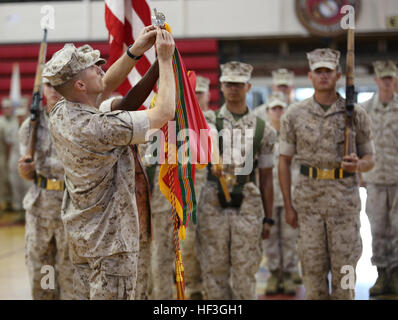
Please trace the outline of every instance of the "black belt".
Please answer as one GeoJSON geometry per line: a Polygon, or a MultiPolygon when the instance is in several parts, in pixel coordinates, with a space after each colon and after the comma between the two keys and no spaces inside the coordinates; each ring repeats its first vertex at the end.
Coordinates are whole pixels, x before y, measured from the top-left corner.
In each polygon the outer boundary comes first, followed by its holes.
{"type": "Polygon", "coordinates": [[[350,173],[345,171],[341,168],[329,169],[322,169],[301,165],[300,169],[300,173],[310,178],[321,180],[329,180],[342,179],[348,177],[354,176],[356,174],[354,173],[350,173]]]}

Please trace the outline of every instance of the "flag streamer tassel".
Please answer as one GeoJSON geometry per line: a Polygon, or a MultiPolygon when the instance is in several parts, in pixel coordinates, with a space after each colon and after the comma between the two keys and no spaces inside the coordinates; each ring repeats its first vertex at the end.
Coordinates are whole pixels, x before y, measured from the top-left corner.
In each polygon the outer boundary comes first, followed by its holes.
{"type": "Polygon", "coordinates": [[[179,235],[179,227],[180,223],[175,207],[176,207],[175,190],[174,184],[173,165],[169,165],[167,174],[167,178],[172,192],[170,194],[172,202],[172,208],[173,230],[174,248],[176,256],[175,267],[176,274],[176,278],[177,300],[185,300],[185,286],[184,271],[181,252],[180,247],[179,238],[178,233],[179,235]]]}
{"type": "MultiPolygon", "coordinates": [[[[179,240],[184,241],[186,234],[186,229],[189,219],[192,217],[194,224],[196,221],[196,198],[194,186],[195,169],[195,165],[191,163],[191,152],[195,152],[201,154],[199,150],[201,146],[191,141],[187,136],[184,142],[169,141],[169,130],[172,130],[167,123],[162,129],[165,137],[165,163],[161,165],[159,175],[159,184],[160,190],[166,198],[170,201],[172,209],[173,235],[174,246],[176,261],[175,261],[177,300],[185,300],[185,280],[183,263],[179,240]],[[179,147],[184,152],[176,152],[179,147]]],[[[210,130],[205,119],[195,96],[194,87],[191,83],[193,78],[189,78],[187,72],[177,48],[176,47],[173,58],[173,66],[176,85],[176,110],[174,119],[176,131],[172,136],[183,129],[190,129],[194,130],[197,136],[200,136],[200,129],[210,130]]],[[[208,140],[208,145],[211,145],[211,140],[209,135],[208,140]]],[[[170,32],[167,24],[165,23],[166,29],[170,32]]],[[[210,159],[210,148],[207,152],[210,159]]]]}

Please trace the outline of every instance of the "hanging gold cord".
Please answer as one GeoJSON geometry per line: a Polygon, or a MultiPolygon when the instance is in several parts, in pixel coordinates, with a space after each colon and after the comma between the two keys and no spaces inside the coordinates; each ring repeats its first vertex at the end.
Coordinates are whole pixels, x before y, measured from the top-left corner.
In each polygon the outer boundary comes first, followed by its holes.
{"type": "MultiPolygon", "coordinates": [[[[176,259],[175,264],[176,280],[177,300],[185,300],[185,288],[184,271],[179,241],[179,225],[178,218],[176,210],[175,185],[174,177],[173,172],[173,168],[177,165],[169,164],[167,173],[167,177],[170,187],[170,192],[172,212],[173,234],[174,247],[176,259]]],[[[168,127],[166,127],[165,134],[166,138],[168,135],[168,127]]],[[[169,157],[168,150],[169,146],[167,141],[167,153],[169,157]]]]}

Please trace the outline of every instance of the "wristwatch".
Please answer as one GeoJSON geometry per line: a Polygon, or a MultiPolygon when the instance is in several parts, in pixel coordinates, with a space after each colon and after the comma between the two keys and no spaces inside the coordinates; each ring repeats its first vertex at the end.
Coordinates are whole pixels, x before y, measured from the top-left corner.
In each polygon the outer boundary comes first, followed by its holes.
{"type": "Polygon", "coordinates": [[[138,60],[137,61],[144,55],[137,56],[131,53],[129,50],[132,46],[133,45],[130,45],[127,50],[126,52],[129,57],[134,60],[138,60]]]}
{"type": "Polygon", "coordinates": [[[272,226],[275,224],[275,221],[271,218],[264,217],[263,220],[263,224],[268,224],[272,226]]]}

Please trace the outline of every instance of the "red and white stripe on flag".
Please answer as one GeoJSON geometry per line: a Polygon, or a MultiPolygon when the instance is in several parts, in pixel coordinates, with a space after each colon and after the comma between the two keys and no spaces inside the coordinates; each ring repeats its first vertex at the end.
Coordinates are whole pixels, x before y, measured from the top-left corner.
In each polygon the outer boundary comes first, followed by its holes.
{"type": "MultiPolygon", "coordinates": [[[[105,21],[109,36],[110,51],[109,56],[109,65],[113,64],[127,49],[129,45],[134,43],[145,26],[151,25],[151,9],[149,0],[105,0],[105,21]]],[[[152,46],[138,62],[126,79],[118,89],[119,93],[124,95],[143,77],[146,72],[155,61],[156,57],[154,48],[152,46]]],[[[148,99],[144,102],[144,106],[148,108],[154,93],[152,92],[148,99]]]]}

